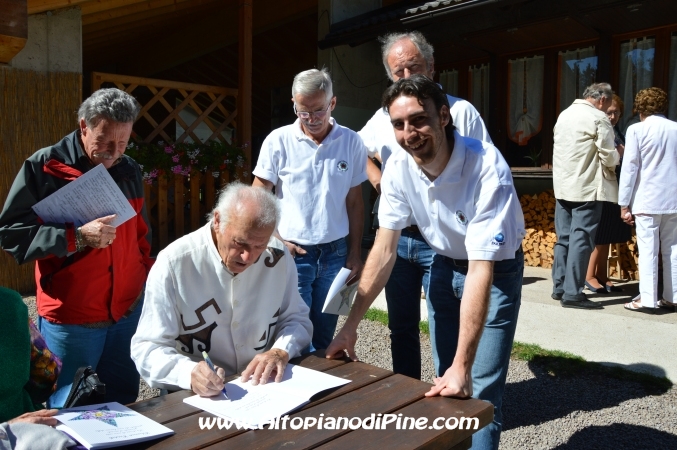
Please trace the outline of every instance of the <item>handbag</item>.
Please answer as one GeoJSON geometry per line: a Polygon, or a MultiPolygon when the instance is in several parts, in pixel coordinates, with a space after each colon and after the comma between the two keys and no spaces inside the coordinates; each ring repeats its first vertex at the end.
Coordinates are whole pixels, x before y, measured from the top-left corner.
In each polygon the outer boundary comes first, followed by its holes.
{"type": "Polygon", "coordinates": [[[65,402],[63,407],[66,408],[96,404],[105,402],[105,392],[106,394],[105,384],[100,381],[97,375],[91,366],[79,368],[76,372],[71,389],[65,402]]]}
{"type": "Polygon", "coordinates": [[[45,402],[56,389],[56,382],[62,367],[62,363],[60,359],[49,350],[43,337],[31,319],[29,317],[28,323],[30,335],[30,367],[29,378],[24,388],[29,394],[33,403],[37,405],[45,402]]]}

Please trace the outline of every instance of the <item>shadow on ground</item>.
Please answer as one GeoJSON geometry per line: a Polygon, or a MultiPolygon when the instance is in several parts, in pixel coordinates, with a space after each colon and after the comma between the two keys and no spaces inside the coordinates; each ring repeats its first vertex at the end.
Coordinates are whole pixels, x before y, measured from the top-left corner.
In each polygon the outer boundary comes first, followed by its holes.
{"type": "Polygon", "coordinates": [[[677,436],[669,433],[647,427],[627,424],[613,424],[606,426],[590,426],[573,434],[567,443],[553,448],[557,450],[620,449],[677,449],[677,436]]]}
{"type": "MultiPolygon", "coordinates": [[[[618,367],[602,367],[602,365],[563,357],[551,356],[536,356],[528,364],[535,378],[529,380],[506,384],[503,400],[504,430],[539,424],[567,416],[573,412],[580,411],[585,412],[596,411],[616,406],[625,401],[653,395],[661,395],[668,391],[672,385],[669,380],[652,377],[642,374],[629,373],[618,367]]],[[[641,368],[658,374],[663,369],[653,366],[641,368]]],[[[660,446],[655,448],[677,448],[660,446]]]]}
{"type": "Polygon", "coordinates": [[[546,280],[546,278],[538,277],[523,277],[523,281],[522,286],[527,285],[535,283],[539,281],[546,280]]]}

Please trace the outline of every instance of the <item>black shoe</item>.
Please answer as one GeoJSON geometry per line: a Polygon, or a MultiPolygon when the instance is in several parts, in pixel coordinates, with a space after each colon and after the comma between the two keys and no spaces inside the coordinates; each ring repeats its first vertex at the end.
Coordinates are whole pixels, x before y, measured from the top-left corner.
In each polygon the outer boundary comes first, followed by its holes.
{"type": "Polygon", "coordinates": [[[560,302],[561,306],[565,308],[591,309],[603,309],[603,306],[600,304],[586,299],[584,300],[566,300],[562,299],[560,302]]]}
{"type": "Polygon", "coordinates": [[[604,286],[607,292],[611,293],[614,292],[623,292],[623,290],[621,287],[614,285],[605,284],[605,286],[604,286]]]}
{"type": "Polygon", "coordinates": [[[605,294],[609,292],[605,287],[596,288],[591,285],[588,281],[585,281],[585,285],[591,292],[601,294],[605,294]]]}
{"type": "Polygon", "coordinates": [[[562,298],[562,294],[560,294],[552,293],[551,296],[552,299],[555,300],[561,300],[562,298]]]}

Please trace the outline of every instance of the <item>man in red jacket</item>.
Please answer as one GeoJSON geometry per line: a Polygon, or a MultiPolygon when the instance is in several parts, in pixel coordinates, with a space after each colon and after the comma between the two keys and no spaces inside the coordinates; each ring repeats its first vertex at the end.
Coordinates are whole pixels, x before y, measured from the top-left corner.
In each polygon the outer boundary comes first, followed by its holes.
{"type": "Polygon", "coordinates": [[[75,372],[80,366],[92,366],[106,385],[106,401],[134,402],[138,394],[139,376],[130,355],[131,338],[135,332],[141,310],[144,284],[152,263],[150,256],[150,230],[144,207],[142,176],[138,164],[124,153],[140,106],[129,94],[115,88],[98,90],[81,105],[78,112],[79,128],[54,145],[38,151],[25,161],[11,188],[0,216],[0,246],[20,263],[36,261],[35,269],[39,326],[49,348],[62,359],[63,367],[57,382],[58,389],[47,402],[48,407],[62,407],[69,392],[75,372]],[[71,223],[45,223],[32,211],[32,206],[94,167],[102,163],[137,213],[135,217],[116,227],[110,225],[115,216],[102,217],[78,227],[71,223]]]}

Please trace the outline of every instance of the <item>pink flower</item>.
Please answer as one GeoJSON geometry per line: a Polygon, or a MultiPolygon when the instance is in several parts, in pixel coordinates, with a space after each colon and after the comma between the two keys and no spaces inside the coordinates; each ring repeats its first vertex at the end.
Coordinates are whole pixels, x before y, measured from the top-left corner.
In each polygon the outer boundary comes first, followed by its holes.
{"type": "Polygon", "coordinates": [[[175,155],[172,157],[172,161],[176,163],[180,162],[179,161],[179,155],[175,155]]]}
{"type": "Polygon", "coordinates": [[[183,168],[181,165],[175,165],[177,166],[173,166],[171,169],[174,174],[182,174],[183,168]]]}
{"type": "Polygon", "coordinates": [[[174,152],[173,151],[174,149],[170,146],[166,146],[164,149],[166,153],[170,154],[174,152]]]}

